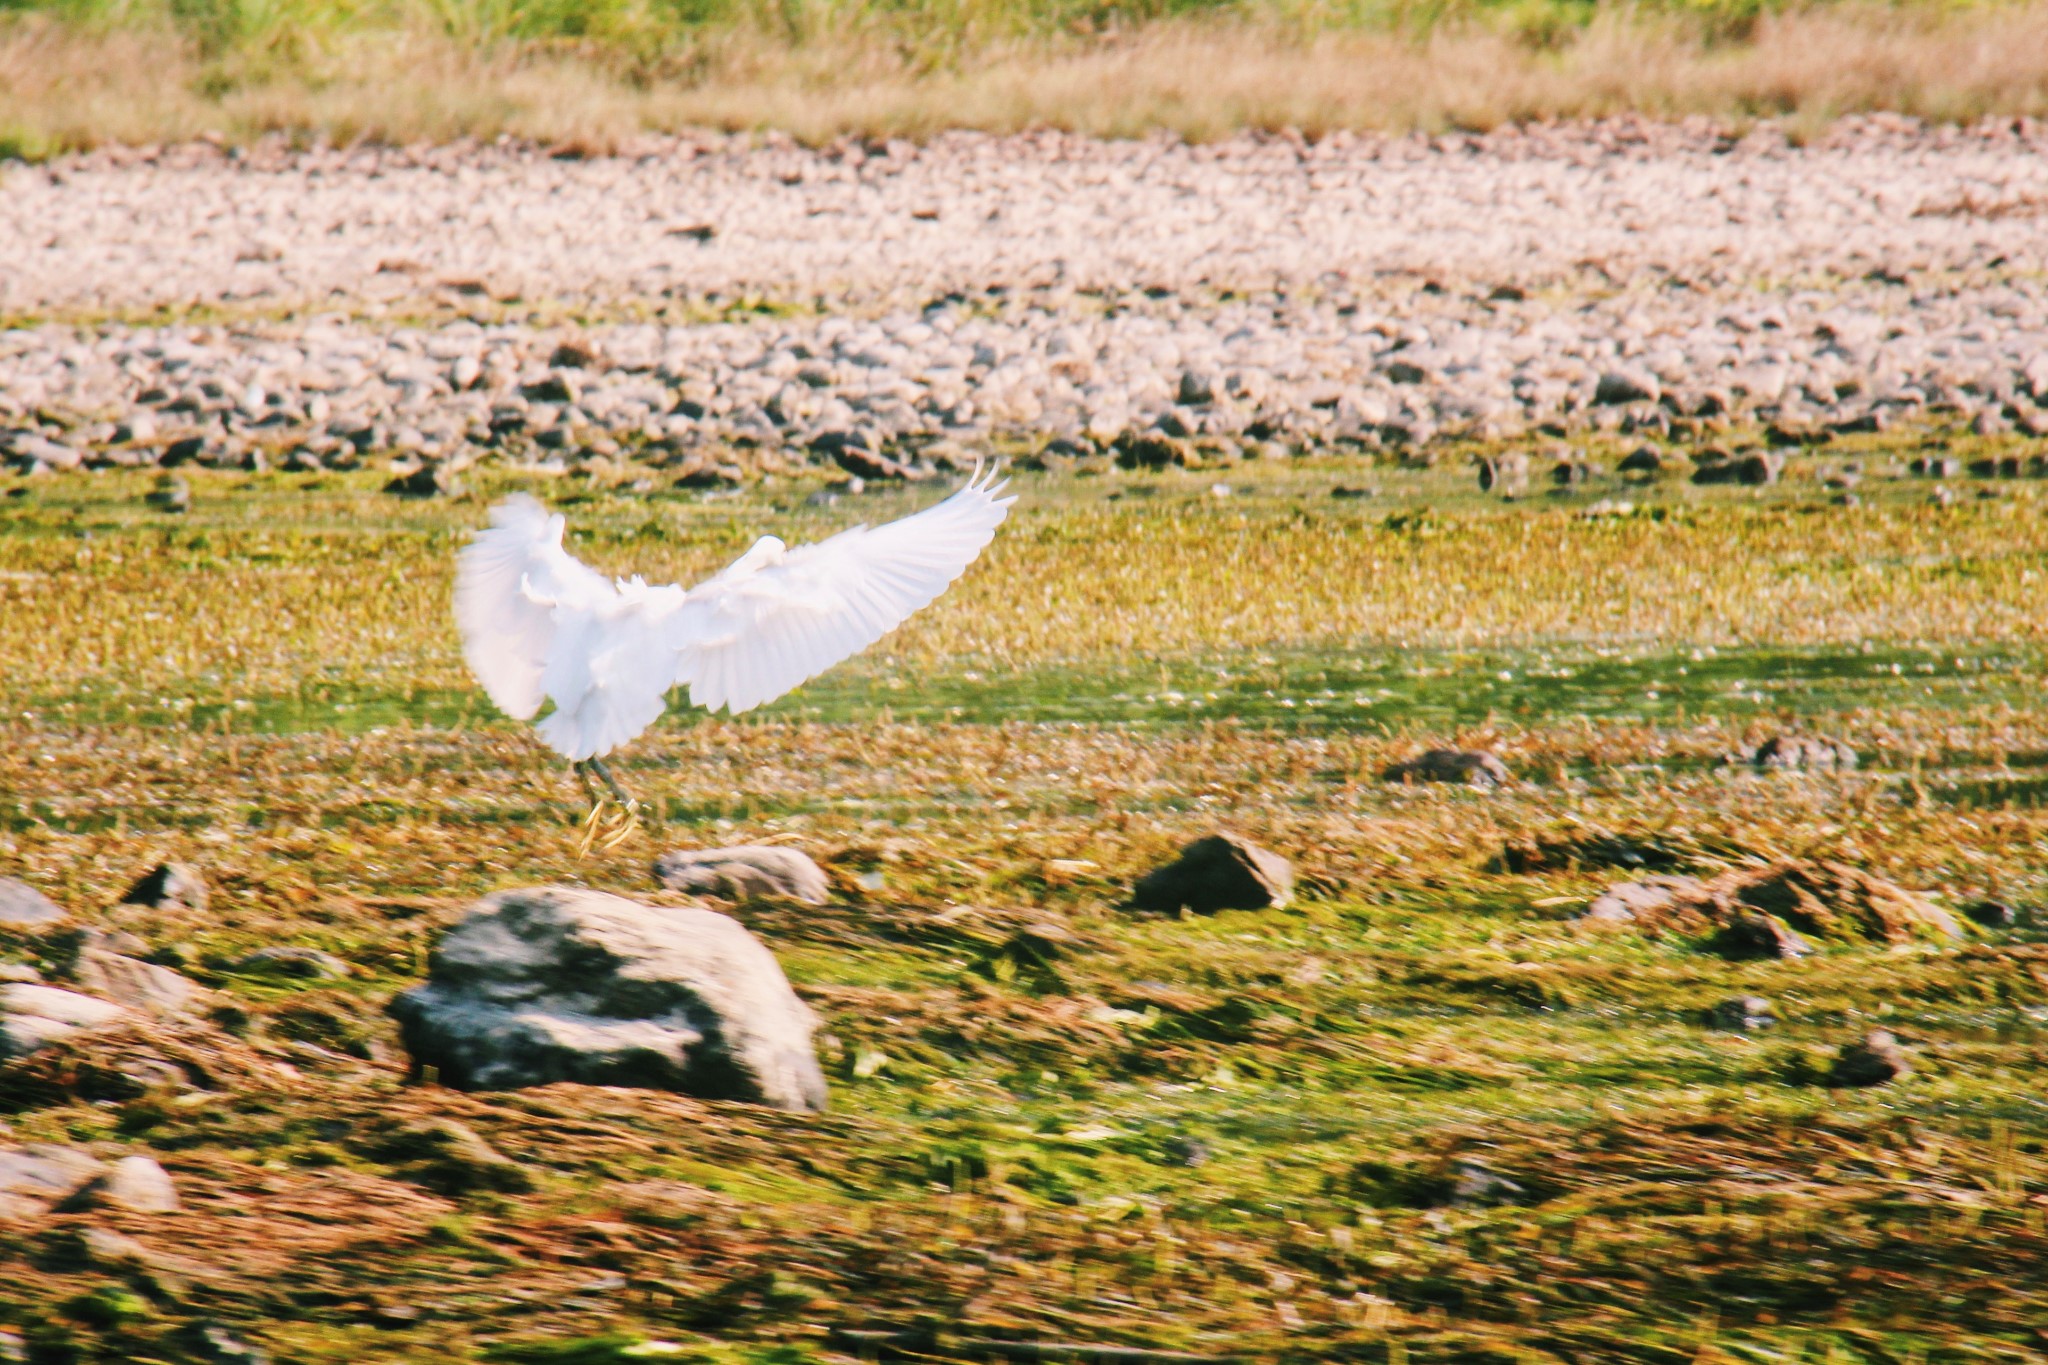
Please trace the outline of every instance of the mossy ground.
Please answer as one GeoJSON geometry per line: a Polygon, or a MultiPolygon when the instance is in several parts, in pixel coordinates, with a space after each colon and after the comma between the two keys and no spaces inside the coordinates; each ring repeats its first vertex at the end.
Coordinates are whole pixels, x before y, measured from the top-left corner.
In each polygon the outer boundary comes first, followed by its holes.
{"type": "MultiPolygon", "coordinates": [[[[361,477],[197,475],[187,517],[149,511],[129,475],[43,479],[0,501],[0,866],[106,927],[134,931],[237,1002],[252,1040],[292,1050],[296,1071],[186,1099],[15,1103],[13,1137],[123,1144],[157,1155],[185,1194],[177,1215],[66,1214],[0,1229],[0,1310],[41,1360],[206,1360],[208,1323],[292,1361],[1040,1359],[1015,1342],[1064,1342],[1277,1361],[2023,1361],[2048,1355],[2048,710],[2048,519],[2022,483],[1939,507],[1916,480],[1866,479],[1859,506],[1834,506],[1816,480],[1834,455],[1759,493],[1671,486],[1480,500],[1463,469],[1402,470],[1333,459],[1091,479],[1025,476],[1017,516],[957,590],[870,656],[742,722],[671,715],[618,764],[662,824],[616,850],[580,855],[582,799],[563,769],[465,682],[446,605],[453,551],[510,474],[485,477],[476,501],[404,503],[361,477]],[[576,1086],[474,1096],[403,1084],[382,1002],[418,977],[434,934],[489,888],[560,880],[653,897],[647,862],[664,845],[790,840],[826,862],[839,892],[829,909],[737,906],[820,1013],[834,1109],[818,1118],[576,1086]],[[1753,855],[1835,857],[1961,906],[1991,896],[2038,912],[1954,947],[1833,948],[1804,963],[1727,963],[1686,942],[1584,932],[1570,918],[1615,870],[1499,871],[1503,844],[1572,825],[1661,834],[1708,866],[1753,855]],[[1118,910],[1124,888],[1184,841],[1225,825],[1295,859],[1302,891],[1288,909],[1168,920],[1118,910]],[[374,1135],[418,1117],[457,1118],[533,1173],[532,1191],[445,1194],[374,1135]],[[1385,785],[1380,768],[1435,742],[1492,746],[1520,779],[1500,793],[1385,785]],[[1792,727],[1843,737],[1864,756],[1855,773],[1760,775],[1723,757],[1792,727]],[[1910,1046],[1914,1077],[1866,1092],[1818,1086],[1830,1049],[1881,1023],[1910,1046]],[[129,879],[164,856],[202,866],[216,893],[204,916],[115,906],[129,879]],[[344,983],[288,982],[229,970],[250,947],[280,942],[323,948],[353,965],[344,983]],[[1700,1012],[1738,993],[1770,996],[1784,1023],[1761,1035],[1705,1029],[1700,1012]],[[93,1223],[133,1233],[154,1260],[124,1265],[80,1246],[93,1223]],[[1333,484],[1378,486],[1373,499],[1332,501],[1333,484]]],[[[918,490],[817,510],[793,483],[727,499],[552,483],[581,554],[651,576],[706,571],[762,528],[811,536],[933,496],[918,490]]]]}

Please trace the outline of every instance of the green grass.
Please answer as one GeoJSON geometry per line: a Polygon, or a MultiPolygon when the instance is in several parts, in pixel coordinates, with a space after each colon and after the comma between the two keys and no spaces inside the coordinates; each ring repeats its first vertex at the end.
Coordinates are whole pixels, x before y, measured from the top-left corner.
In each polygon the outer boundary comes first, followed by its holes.
{"type": "MultiPolygon", "coordinates": [[[[11,1135],[147,1149],[175,1173],[187,1208],[162,1218],[77,1213],[0,1229],[0,1311],[42,1360],[195,1359],[194,1324],[213,1323],[290,1361],[988,1359],[988,1340],[1097,1343],[1269,1361],[2021,1361],[2041,1358],[2047,1293],[2042,918],[1950,947],[1832,948],[1806,963],[1728,963],[1683,940],[1582,932],[1569,917],[1618,871],[1499,871],[1503,843],[1581,825],[1678,841],[1703,869],[1747,857],[1839,857],[1960,907],[1982,897],[2048,903],[2046,517],[2024,496],[1932,508],[1918,484],[1871,479],[1858,508],[1822,505],[1809,467],[1762,496],[1673,487],[1628,492],[1643,513],[1586,517],[1598,494],[1504,504],[1468,493],[1463,470],[1368,470],[1332,458],[1166,477],[1025,478],[1017,516],[954,592],[873,655],[740,722],[670,715],[618,764],[668,822],[654,836],[582,857],[575,784],[519,727],[492,717],[464,680],[445,603],[453,552],[481,503],[406,504],[357,479],[198,475],[189,519],[150,513],[127,475],[45,479],[0,507],[0,869],[176,958],[246,1012],[249,1046],[294,1060],[296,1076],[232,1070],[210,1099],[93,1101],[86,1079],[9,1092],[11,1135]],[[579,1086],[474,1097],[401,1084],[383,1001],[416,978],[433,936],[487,889],[561,880],[645,895],[658,848],[781,836],[824,860],[837,888],[831,907],[736,906],[819,1012],[833,1111],[815,1118],[579,1086]],[[1133,877],[1219,824],[1292,857],[1303,892],[1287,910],[1159,920],[1117,908],[1133,877]],[[460,1119],[534,1174],[527,1193],[440,1194],[375,1135],[426,1115],[460,1119]],[[1385,785],[1380,768],[1435,742],[1488,744],[1521,779],[1501,793],[1385,785]],[[1759,775],[1723,756],[1790,726],[1842,736],[1864,756],[1856,773],[1759,775]],[[1880,1024],[1909,1042],[1916,1076],[1871,1092],[1813,1085],[1833,1049],[1880,1024]],[[202,865],[216,892],[205,916],[113,907],[130,877],[167,855],[202,865]],[[337,986],[253,978],[226,966],[273,941],[324,948],[357,972],[337,986]],[[1700,1011],[1744,992],[1772,997],[1784,1024],[1755,1036],[1705,1030],[1700,1011]],[[102,1222],[136,1235],[159,1265],[95,1262],[75,1234],[102,1222]],[[1337,504],[1329,484],[1371,480],[1378,499],[1337,504]]],[[[589,489],[569,508],[575,548],[606,567],[700,573],[774,522],[811,536],[933,496],[920,490],[821,512],[788,483],[727,501],[589,489]]],[[[0,956],[56,960],[52,941],[14,936],[0,956]]]]}

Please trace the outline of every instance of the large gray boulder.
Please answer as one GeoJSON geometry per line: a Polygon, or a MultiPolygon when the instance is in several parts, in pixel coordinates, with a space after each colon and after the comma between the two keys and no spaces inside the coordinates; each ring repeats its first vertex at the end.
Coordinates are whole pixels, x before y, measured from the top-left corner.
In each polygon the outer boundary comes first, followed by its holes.
{"type": "Polygon", "coordinates": [[[770,951],[736,920],[706,909],[651,907],[613,895],[562,886],[505,891],[482,899],[446,936],[432,955],[429,980],[391,1002],[415,1070],[459,1089],[506,1089],[564,1081],[673,1090],[706,1098],[742,1100],[798,1111],[823,1110],[827,1091],[810,1041],[817,1020],[795,995],[770,951]]]}

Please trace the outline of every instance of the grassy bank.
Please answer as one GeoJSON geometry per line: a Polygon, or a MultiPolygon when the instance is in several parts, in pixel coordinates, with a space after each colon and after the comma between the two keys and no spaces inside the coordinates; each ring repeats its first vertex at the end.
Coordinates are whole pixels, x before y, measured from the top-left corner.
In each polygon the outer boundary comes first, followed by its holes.
{"type": "Polygon", "coordinates": [[[290,0],[19,0],[0,6],[0,151],[32,157],[105,142],[150,143],[215,134],[238,142],[272,132],[310,139],[415,141],[508,135],[598,152],[625,146],[642,134],[694,127],[783,129],[806,139],[1049,126],[1112,136],[1164,130],[1201,138],[1246,128],[1434,130],[1637,112],[1660,117],[1784,118],[1807,130],[1841,114],[1882,109],[1940,120],[2048,112],[2048,4],[1847,4],[1779,13],[1747,0],[1712,0],[1620,10],[1561,0],[1509,4],[1109,3],[918,0],[898,5],[738,5],[729,0],[602,0],[529,4],[449,0],[319,5],[290,0]]]}

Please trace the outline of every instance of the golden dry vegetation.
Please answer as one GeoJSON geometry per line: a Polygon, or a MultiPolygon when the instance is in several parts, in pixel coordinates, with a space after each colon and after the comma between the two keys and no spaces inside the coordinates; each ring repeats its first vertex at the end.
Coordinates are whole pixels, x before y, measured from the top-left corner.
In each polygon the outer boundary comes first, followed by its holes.
{"type": "Polygon", "coordinates": [[[662,6],[498,6],[449,2],[415,6],[33,4],[0,14],[0,149],[35,156],[110,142],[144,144],[207,136],[412,142],[511,136],[596,151],[624,148],[640,135],[697,128],[778,129],[817,142],[841,135],[925,137],[953,127],[1008,131],[1046,126],[1117,137],[1161,130],[1200,139],[1246,129],[1435,131],[1633,113],[1734,122],[1779,117],[1808,132],[1843,114],[1881,110],[1942,121],[2048,113],[2048,7],[2035,0],[1989,5],[1847,5],[1763,12],[1743,1],[1621,10],[1558,4],[1462,11],[1231,6],[1152,11],[922,7],[728,12],[701,23],[662,6]]]}

